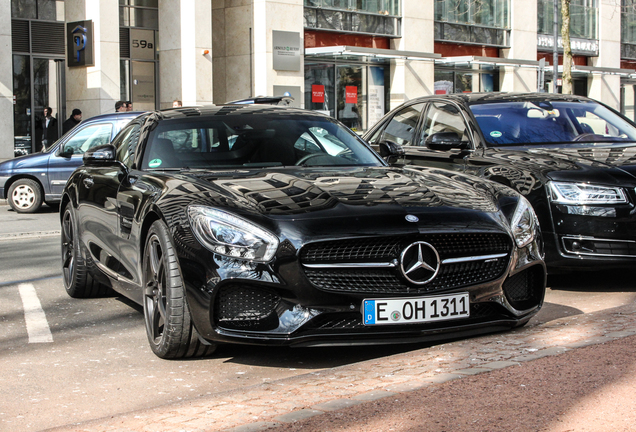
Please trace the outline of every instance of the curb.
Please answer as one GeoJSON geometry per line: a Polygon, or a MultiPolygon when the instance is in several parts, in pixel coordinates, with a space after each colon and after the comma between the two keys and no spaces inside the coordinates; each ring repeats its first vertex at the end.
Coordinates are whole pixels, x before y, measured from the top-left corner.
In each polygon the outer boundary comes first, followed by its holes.
{"type": "Polygon", "coordinates": [[[56,428],[50,431],[101,431],[105,432],[128,431],[196,432],[200,431],[259,432],[286,423],[290,423],[362,403],[373,401],[459,379],[519,365],[523,363],[549,356],[556,356],[575,349],[636,335],[636,303],[615,308],[562,318],[533,327],[452,342],[288,378],[169,405],[56,428]]]}

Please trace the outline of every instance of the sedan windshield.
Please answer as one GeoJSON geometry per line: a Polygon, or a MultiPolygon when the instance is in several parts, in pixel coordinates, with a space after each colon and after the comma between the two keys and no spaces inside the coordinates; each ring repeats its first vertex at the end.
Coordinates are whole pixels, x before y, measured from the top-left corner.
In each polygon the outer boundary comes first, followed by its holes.
{"type": "Polygon", "coordinates": [[[195,119],[174,119],[161,121],[149,138],[142,164],[142,169],[201,169],[239,167],[312,166],[358,166],[383,165],[382,161],[355,134],[328,117],[278,113],[274,115],[253,115],[213,116],[195,119]]]}
{"type": "Polygon", "coordinates": [[[474,104],[470,107],[488,144],[495,147],[517,145],[555,144],[589,142],[595,143],[636,141],[636,129],[628,122],[604,106],[591,101],[534,101],[510,101],[506,102],[474,104]]]}

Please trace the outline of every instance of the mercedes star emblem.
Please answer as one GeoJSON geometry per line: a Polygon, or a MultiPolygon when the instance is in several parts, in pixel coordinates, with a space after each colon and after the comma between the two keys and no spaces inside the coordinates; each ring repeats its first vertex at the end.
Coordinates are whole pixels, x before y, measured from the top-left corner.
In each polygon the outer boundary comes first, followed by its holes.
{"type": "Polygon", "coordinates": [[[439,255],[433,246],[428,243],[422,241],[418,241],[411,244],[405,248],[401,255],[400,266],[402,273],[407,280],[418,285],[423,285],[431,281],[438,273],[440,265],[439,255]]]}

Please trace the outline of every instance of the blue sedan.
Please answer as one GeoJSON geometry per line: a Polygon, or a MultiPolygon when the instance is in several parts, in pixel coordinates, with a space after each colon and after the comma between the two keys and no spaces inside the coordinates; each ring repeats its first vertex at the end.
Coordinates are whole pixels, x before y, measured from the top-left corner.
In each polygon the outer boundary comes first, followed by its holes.
{"type": "Polygon", "coordinates": [[[109,143],[122,128],[142,112],[127,112],[101,115],[93,117],[82,122],[67,133],[54,144],[42,152],[20,157],[0,163],[0,197],[8,200],[9,205],[18,213],[32,213],[37,211],[41,206],[43,202],[53,205],[58,203],[65,185],[72,172],[83,163],[83,154],[89,149],[96,146],[109,143]]]}

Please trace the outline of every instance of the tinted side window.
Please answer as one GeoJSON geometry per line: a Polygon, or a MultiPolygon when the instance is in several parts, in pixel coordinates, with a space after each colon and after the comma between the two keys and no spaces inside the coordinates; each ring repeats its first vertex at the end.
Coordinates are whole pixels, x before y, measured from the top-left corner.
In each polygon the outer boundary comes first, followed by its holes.
{"type": "Polygon", "coordinates": [[[128,126],[120,132],[113,143],[117,149],[117,159],[130,168],[134,159],[133,158],[139,136],[139,133],[141,125],[137,123],[128,126]]]}
{"type": "Polygon", "coordinates": [[[388,140],[396,142],[398,144],[405,146],[413,145],[413,141],[420,116],[425,105],[424,103],[419,103],[404,108],[396,113],[392,119],[388,123],[381,138],[382,141],[388,140]]]}
{"type": "Polygon", "coordinates": [[[89,149],[96,146],[110,143],[112,128],[112,124],[108,123],[107,124],[91,125],[85,127],[76,132],[64,145],[64,152],[71,152],[74,154],[83,154],[89,149]]]}
{"type": "Polygon", "coordinates": [[[450,103],[436,102],[430,105],[425,117],[422,136],[420,137],[421,145],[423,145],[427,137],[433,134],[441,132],[455,132],[463,142],[469,139],[466,133],[467,128],[462,115],[458,107],[450,103]]]}

